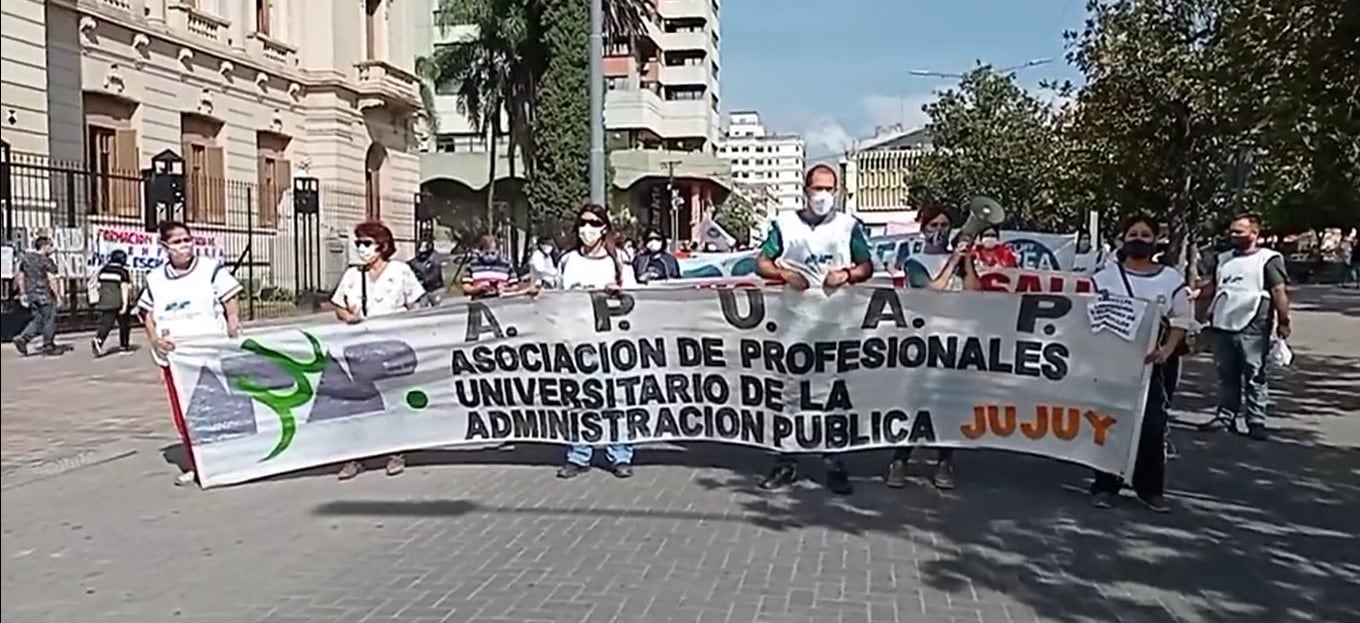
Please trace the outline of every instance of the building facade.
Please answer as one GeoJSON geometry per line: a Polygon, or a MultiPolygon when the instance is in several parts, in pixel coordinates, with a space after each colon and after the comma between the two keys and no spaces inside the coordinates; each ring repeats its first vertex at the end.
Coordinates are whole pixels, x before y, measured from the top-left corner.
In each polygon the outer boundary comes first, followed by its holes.
{"type": "Polygon", "coordinates": [[[257,281],[296,282],[303,262],[325,282],[344,264],[343,256],[332,263],[322,256],[360,220],[381,218],[402,239],[412,239],[414,202],[420,177],[414,121],[422,109],[404,11],[393,10],[394,0],[307,3],[302,0],[19,0],[4,3],[3,111],[2,136],[17,158],[11,177],[25,178],[8,208],[24,228],[141,225],[145,217],[139,173],[168,152],[182,160],[186,204],[182,213],[197,231],[218,240],[226,257],[248,265],[257,281]],[[318,243],[302,258],[296,248],[300,234],[292,227],[291,187],[298,177],[315,178],[319,194],[318,243]]]}
{"type": "Polygon", "coordinates": [[[872,236],[914,231],[916,214],[908,202],[908,176],[915,164],[931,147],[929,133],[923,129],[903,130],[894,128],[858,142],[848,156],[840,160],[845,190],[845,211],[860,219],[872,236]]]}
{"type": "MultiPolygon", "coordinates": [[[[631,216],[638,228],[656,227],[673,239],[693,239],[693,230],[732,189],[727,165],[714,154],[719,140],[720,7],[717,0],[653,0],[655,9],[641,32],[626,39],[605,41],[604,73],[606,82],[605,117],[608,148],[614,173],[611,200],[616,212],[631,216]]],[[[486,209],[486,190],[492,179],[488,137],[473,130],[453,89],[434,85],[437,120],[421,161],[422,188],[447,214],[482,214],[486,209]]],[[[421,0],[414,37],[420,56],[442,45],[459,45],[476,33],[467,27],[439,28],[437,15],[439,0],[421,0]]],[[[516,162],[512,174],[504,137],[496,142],[495,198],[513,220],[529,210],[520,191],[523,162],[516,162]]]]}
{"type": "Polygon", "coordinates": [[[729,116],[722,143],[718,149],[719,157],[728,162],[731,168],[733,182],[738,191],[746,193],[767,220],[779,211],[800,209],[803,205],[803,185],[802,181],[806,152],[804,139],[797,135],[771,133],[763,124],[758,113],[754,111],[732,111],[729,116]]]}

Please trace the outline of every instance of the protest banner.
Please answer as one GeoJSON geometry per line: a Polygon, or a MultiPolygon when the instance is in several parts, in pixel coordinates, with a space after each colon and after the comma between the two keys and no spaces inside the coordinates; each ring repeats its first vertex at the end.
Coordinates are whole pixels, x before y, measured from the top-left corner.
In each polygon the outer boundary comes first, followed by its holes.
{"type": "MultiPolygon", "coordinates": [[[[1036,270],[1071,272],[1079,265],[1076,252],[1077,234],[1058,234],[1002,230],[1001,240],[1011,247],[1019,260],[1019,267],[1036,270]]],[[[704,254],[678,260],[682,277],[695,278],[738,277],[754,274],[756,251],[704,254]]],[[[921,253],[924,243],[923,235],[917,233],[873,237],[868,239],[875,270],[904,269],[912,255],[921,253]]]]}
{"type": "Polygon", "coordinates": [[[244,337],[184,341],[171,355],[172,373],[202,485],[212,487],[354,459],[425,448],[507,442],[721,441],[781,452],[832,452],[909,445],[991,448],[1039,454],[1120,474],[1128,473],[1136,444],[1149,373],[1142,360],[1154,337],[1156,318],[1136,299],[1054,294],[922,293],[888,288],[852,287],[833,292],[751,288],[711,289],[672,287],[621,293],[563,292],[471,302],[350,325],[331,323],[265,328],[244,337]]]}
{"type": "MultiPolygon", "coordinates": [[[[93,231],[93,241],[88,256],[88,267],[92,270],[96,270],[107,262],[109,254],[118,249],[124,250],[128,257],[127,269],[136,272],[144,272],[158,268],[165,262],[165,249],[160,245],[158,235],[154,232],[147,232],[135,227],[99,226],[93,231]]],[[[222,261],[226,255],[216,236],[194,233],[193,238],[193,248],[196,256],[213,258],[222,261]]]]}

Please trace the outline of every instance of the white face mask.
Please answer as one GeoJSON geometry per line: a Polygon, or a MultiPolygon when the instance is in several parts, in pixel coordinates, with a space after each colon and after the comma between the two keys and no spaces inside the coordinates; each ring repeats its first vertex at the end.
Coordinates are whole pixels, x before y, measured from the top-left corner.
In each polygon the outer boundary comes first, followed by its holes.
{"type": "Polygon", "coordinates": [[[830,213],[834,209],[835,199],[834,195],[828,191],[815,191],[808,199],[808,208],[815,214],[819,216],[824,216],[830,213]]]}
{"type": "Polygon", "coordinates": [[[601,240],[604,232],[604,228],[599,226],[594,226],[584,225],[578,228],[578,235],[581,242],[587,246],[592,246],[601,240]]]}
{"type": "MultiPolygon", "coordinates": [[[[183,242],[166,246],[168,250],[171,254],[183,255],[188,254],[192,252],[192,242],[183,242]]],[[[44,252],[50,252],[49,250],[44,252]]]]}
{"type": "Polygon", "coordinates": [[[646,249],[651,252],[655,253],[661,251],[663,247],[662,241],[658,240],[649,240],[646,244],[646,249]]]}
{"type": "Polygon", "coordinates": [[[356,253],[361,262],[368,264],[378,257],[378,251],[376,245],[356,246],[356,253]]]}
{"type": "Polygon", "coordinates": [[[542,253],[546,255],[550,255],[553,251],[553,245],[547,244],[539,244],[539,249],[542,253]]]}

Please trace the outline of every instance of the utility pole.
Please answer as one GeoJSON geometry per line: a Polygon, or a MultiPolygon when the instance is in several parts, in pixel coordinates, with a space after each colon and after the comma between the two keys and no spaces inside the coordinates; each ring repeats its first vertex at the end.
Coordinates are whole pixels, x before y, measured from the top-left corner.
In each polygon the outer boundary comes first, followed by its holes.
{"type": "Polygon", "coordinates": [[[678,227],[679,223],[678,216],[679,208],[682,202],[678,190],[675,185],[675,169],[681,162],[673,159],[660,163],[668,169],[667,194],[669,198],[670,211],[670,216],[669,220],[671,231],[669,237],[673,245],[678,245],[678,227]]]}
{"type": "Polygon", "coordinates": [[[601,205],[606,205],[605,172],[604,89],[603,62],[603,0],[590,0],[589,68],[590,128],[590,152],[589,164],[590,196],[591,202],[601,205]]]}

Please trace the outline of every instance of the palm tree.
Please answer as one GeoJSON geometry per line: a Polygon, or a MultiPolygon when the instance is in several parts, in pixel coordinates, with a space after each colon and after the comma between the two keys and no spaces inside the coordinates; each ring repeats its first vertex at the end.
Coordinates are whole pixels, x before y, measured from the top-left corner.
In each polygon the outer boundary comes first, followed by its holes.
{"type": "MultiPolygon", "coordinates": [[[[544,7],[548,2],[585,0],[441,0],[436,15],[436,25],[445,32],[456,27],[469,27],[469,36],[458,44],[439,46],[428,56],[417,59],[416,70],[427,81],[422,94],[428,117],[437,119],[434,109],[434,93],[428,85],[450,85],[458,99],[459,112],[467,116],[475,131],[489,135],[487,214],[489,225],[493,217],[497,138],[508,135],[509,174],[514,178],[517,154],[525,154],[526,174],[532,175],[533,138],[530,129],[533,125],[538,85],[547,64],[549,49],[542,36],[544,7]]],[[[605,0],[605,29],[608,38],[631,38],[642,32],[655,11],[651,0],[605,0]]]]}

